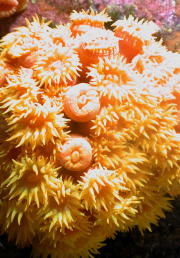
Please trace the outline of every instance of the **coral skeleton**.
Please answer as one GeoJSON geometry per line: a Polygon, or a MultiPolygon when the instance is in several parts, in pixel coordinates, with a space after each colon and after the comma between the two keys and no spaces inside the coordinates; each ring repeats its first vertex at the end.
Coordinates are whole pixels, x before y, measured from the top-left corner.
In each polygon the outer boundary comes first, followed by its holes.
{"type": "Polygon", "coordinates": [[[0,125],[0,234],[7,233],[9,239],[21,247],[32,245],[32,257],[71,258],[92,258],[97,254],[107,238],[114,238],[117,232],[125,232],[137,226],[142,234],[147,229],[151,231],[152,224],[157,225],[160,218],[165,218],[165,212],[172,210],[171,200],[180,194],[180,107],[179,54],[170,52],[162,44],[161,40],[157,42],[153,35],[159,29],[155,23],[136,19],[130,16],[115,22],[110,30],[106,29],[106,23],[111,20],[105,12],[96,13],[92,9],[88,11],[74,12],[70,15],[70,23],[66,25],[58,25],[54,27],[48,22],[35,16],[32,21],[26,21],[26,26],[20,27],[3,37],[0,42],[0,125]]]}

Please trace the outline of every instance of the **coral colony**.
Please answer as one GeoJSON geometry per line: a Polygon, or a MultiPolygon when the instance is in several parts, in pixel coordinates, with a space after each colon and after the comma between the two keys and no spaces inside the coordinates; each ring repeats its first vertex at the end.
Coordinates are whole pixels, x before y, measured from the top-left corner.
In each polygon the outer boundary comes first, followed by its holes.
{"type": "Polygon", "coordinates": [[[15,241],[21,248],[32,244],[34,257],[70,258],[93,257],[103,245],[106,239],[115,237],[117,231],[127,231],[137,226],[142,233],[146,229],[151,230],[151,224],[158,224],[159,218],[165,217],[164,212],[171,210],[170,200],[180,194],[180,150],[179,146],[180,114],[179,54],[168,51],[161,42],[156,42],[153,36],[159,29],[155,23],[135,19],[131,16],[115,22],[111,30],[105,29],[105,23],[111,20],[105,12],[96,13],[91,10],[78,12],[74,11],[70,16],[71,23],[52,28],[49,23],[34,16],[32,23],[27,20],[27,25],[19,28],[3,37],[0,44],[1,49],[0,78],[1,138],[0,143],[0,233],[7,233],[10,241],[15,241]]]}

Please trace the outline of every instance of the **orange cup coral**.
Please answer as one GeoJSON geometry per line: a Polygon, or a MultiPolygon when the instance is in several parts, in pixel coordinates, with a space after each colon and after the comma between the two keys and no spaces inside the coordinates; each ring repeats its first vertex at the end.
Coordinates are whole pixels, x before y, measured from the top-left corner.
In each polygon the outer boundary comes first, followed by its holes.
{"type": "Polygon", "coordinates": [[[92,159],[92,149],[90,143],[84,138],[76,136],[77,137],[72,137],[70,138],[63,144],[59,154],[58,156],[60,164],[65,168],[71,171],[84,171],[90,166],[92,159]]]}
{"type": "Polygon", "coordinates": [[[85,33],[91,29],[92,28],[99,28],[104,29],[104,24],[107,22],[111,21],[111,18],[103,11],[99,13],[97,13],[92,9],[91,8],[89,12],[82,10],[82,12],[79,12],[73,11],[71,15],[70,16],[71,21],[70,28],[73,36],[76,37],[77,35],[81,35],[85,33]]]}
{"type": "Polygon", "coordinates": [[[158,26],[154,23],[152,22],[143,21],[143,20],[139,21],[132,16],[129,16],[128,18],[121,20],[116,21],[113,25],[114,27],[115,25],[114,33],[115,31],[115,36],[119,37],[119,42],[120,54],[126,57],[129,62],[138,54],[142,54],[142,47],[145,45],[149,45],[152,39],[152,34],[153,34],[159,30],[158,26]],[[147,22],[148,24],[148,30],[147,27],[147,22]],[[131,51],[128,50],[131,49],[131,51]]]}
{"type": "Polygon", "coordinates": [[[64,111],[67,116],[73,120],[79,122],[87,122],[91,120],[96,117],[100,109],[100,103],[98,93],[95,89],[95,88],[86,83],[82,83],[74,86],[73,86],[66,91],[64,98],[64,111]]]}
{"type": "Polygon", "coordinates": [[[170,52],[163,46],[161,41],[156,42],[153,34],[158,28],[153,22],[139,21],[131,17],[116,22],[114,31],[105,29],[105,25],[110,19],[105,12],[97,13],[90,11],[75,12],[71,14],[71,21],[69,25],[59,25],[54,28],[47,22],[35,16],[31,22],[27,21],[27,26],[21,27],[3,37],[0,43],[0,119],[1,123],[0,156],[0,227],[2,233],[7,233],[10,240],[22,247],[32,245],[34,257],[70,258],[93,257],[106,239],[114,237],[117,231],[126,231],[137,226],[142,233],[146,229],[151,230],[151,224],[157,224],[159,218],[164,217],[164,212],[171,210],[170,200],[180,194],[180,123],[179,119],[180,109],[179,54],[170,52]]]}

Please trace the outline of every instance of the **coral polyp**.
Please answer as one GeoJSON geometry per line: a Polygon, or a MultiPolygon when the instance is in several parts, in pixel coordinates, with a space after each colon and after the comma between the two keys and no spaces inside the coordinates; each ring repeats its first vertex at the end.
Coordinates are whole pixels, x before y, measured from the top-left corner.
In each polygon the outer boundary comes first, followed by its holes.
{"type": "Polygon", "coordinates": [[[34,66],[35,73],[36,77],[40,80],[41,85],[45,85],[46,88],[48,84],[50,86],[53,84],[63,85],[67,86],[75,83],[78,75],[78,71],[80,70],[80,64],[79,59],[76,53],[74,53],[72,49],[65,47],[57,46],[53,46],[46,51],[46,55],[40,54],[38,60],[34,66]]]}
{"type": "Polygon", "coordinates": [[[73,120],[79,122],[86,122],[91,120],[96,117],[99,111],[100,107],[100,103],[98,93],[95,89],[95,88],[86,83],[82,83],[71,87],[65,94],[64,101],[64,111],[67,116],[73,120]]]}
{"type": "Polygon", "coordinates": [[[110,57],[115,57],[118,53],[119,49],[118,44],[118,38],[114,36],[113,32],[112,31],[99,28],[93,28],[95,29],[91,29],[81,36],[77,37],[75,41],[76,41],[76,48],[75,48],[78,54],[80,61],[85,69],[82,72],[83,76],[86,71],[86,69],[85,68],[91,64],[95,64],[98,63],[99,58],[110,57]]]}
{"type": "Polygon", "coordinates": [[[100,59],[98,63],[88,67],[89,70],[88,75],[90,78],[90,82],[93,86],[97,87],[97,89],[99,93],[101,102],[108,104],[109,103],[116,101],[121,101],[126,91],[127,94],[127,87],[131,88],[133,89],[135,84],[139,84],[139,88],[141,88],[142,87],[140,78],[137,77],[136,73],[133,72],[131,67],[126,63],[124,58],[121,57],[123,56],[116,55],[118,56],[108,58],[106,57],[102,59],[100,59]]]}
{"type": "Polygon", "coordinates": [[[32,245],[32,257],[68,258],[93,257],[97,254],[107,238],[114,238],[117,232],[129,230],[137,226],[142,234],[147,229],[151,231],[152,224],[157,225],[160,218],[165,218],[165,212],[172,209],[171,200],[180,194],[180,114],[179,54],[170,52],[162,44],[161,40],[157,42],[153,34],[158,31],[158,26],[152,22],[135,19],[131,16],[115,22],[115,29],[106,29],[106,24],[110,19],[105,11],[97,13],[92,10],[71,13],[69,24],[54,26],[35,15],[32,21],[26,21],[26,26],[18,28],[1,39],[0,46],[0,120],[1,124],[0,157],[0,233],[8,233],[8,239],[21,247],[32,245]]]}
{"type": "Polygon", "coordinates": [[[48,196],[51,195],[53,196],[53,191],[55,193],[58,187],[57,170],[54,165],[49,162],[42,156],[35,157],[35,156],[30,157],[26,155],[26,156],[22,157],[17,161],[13,161],[12,171],[7,179],[2,184],[4,187],[5,185],[8,192],[8,196],[9,200],[14,199],[20,204],[21,202],[25,205],[26,204],[25,208],[31,206],[31,204],[37,205],[38,209],[40,205],[47,205],[48,201],[48,196]]]}
{"type": "Polygon", "coordinates": [[[122,20],[118,20],[112,25],[115,26],[115,36],[119,37],[119,48],[120,54],[126,57],[129,62],[138,54],[142,54],[142,49],[144,45],[149,45],[150,43],[153,39],[152,34],[153,34],[159,30],[158,26],[155,23],[151,22],[144,21],[143,19],[139,21],[132,16],[129,16],[129,17],[122,20]],[[128,50],[131,49],[131,51],[128,50]]]}
{"type": "Polygon", "coordinates": [[[33,205],[31,208],[26,209],[24,204],[23,203],[19,204],[17,204],[17,200],[15,199],[11,201],[7,200],[4,200],[0,205],[2,211],[0,216],[1,232],[3,233],[8,232],[8,237],[9,241],[15,241],[18,246],[23,247],[24,247],[30,244],[36,233],[35,234],[37,227],[38,224],[34,223],[35,221],[33,217],[33,215],[36,209],[33,205]],[[4,217],[6,217],[7,218],[5,222],[4,221],[4,217]],[[24,226],[26,226],[26,231],[24,230],[24,226]]]}
{"type": "Polygon", "coordinates": [[[114,172],[110,170],[104,169],[90,169],[82,179],[80,183],[82,188],[82,192],[81,197],[87,210],[99,212],[103,210],[103,211],[107,211],[112,208],[118,199],[120,199],[118,193],[121,187],[120,183],[114,172]]]}
{"type": "Polygon", "coordinates": [[[73,36],[81,35],[88,31],[91,27],[94,28],[104,28],[104,24],[107,22],[111,21],[111,18],[103,11],[99,13],[96,13],[93,9],[89,9],[91,10],[86,12],[87,11],[82,10],[82,12],[78,12],[74,11],[70,16],[71,21],[72,21],[70,26],[73,36]]]}
{"type": "Polygon", "coordinates": [[[91,146],[88,141],[84,138],[76,136],[70,138],[63,144],[59,154],[58,157],[61,164],[63,166],[67,169],[73,171],[83,171],[90,166],[92,158],[92,150],[91,146]]]}

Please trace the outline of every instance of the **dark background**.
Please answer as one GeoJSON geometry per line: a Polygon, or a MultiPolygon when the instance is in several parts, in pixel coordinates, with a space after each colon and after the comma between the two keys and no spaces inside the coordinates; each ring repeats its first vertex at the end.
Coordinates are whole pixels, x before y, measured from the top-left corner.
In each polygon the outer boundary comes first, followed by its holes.
{"type": "MultiPolygon", "coordinates": [[[[106,246],[99,250],[100,254],[95,256],[95,258],[180,258],[180,198],[171,202],[174,206],[174,210],[172,212],[166,213],[166,219],[161,219],[158,226],[152,226],[152,232],[145,231],[144,235],[143,237],[137,229],[135,229],[126,233],[118,233],[115,240],[110,239],[105,242],[106,246]]],[[[22,249],[18,249],[13,243],[8,243],[6,235],[0,237],[0,258],[30,258],[31,248],[22,249]]]]}

